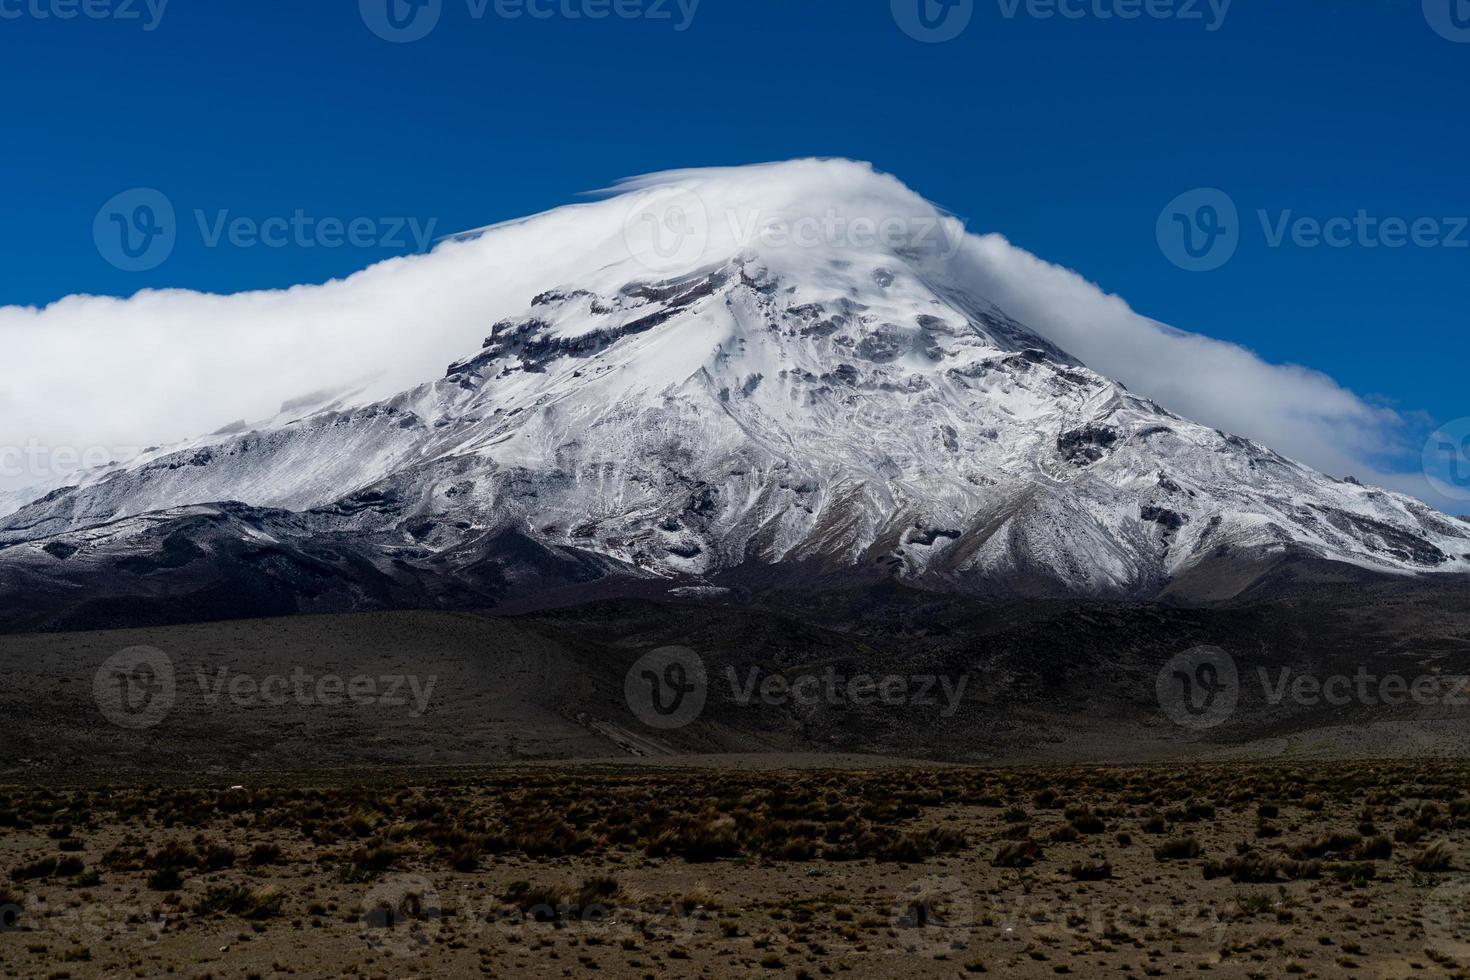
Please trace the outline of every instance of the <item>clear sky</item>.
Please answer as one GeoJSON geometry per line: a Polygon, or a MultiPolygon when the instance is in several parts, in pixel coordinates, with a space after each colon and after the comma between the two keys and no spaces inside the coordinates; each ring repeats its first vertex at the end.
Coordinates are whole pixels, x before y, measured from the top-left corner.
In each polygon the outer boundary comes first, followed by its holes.
{"type": "Polygon", "coordinates": [[[392,218],[412,218],[439,235],[557,206],[628,175],[676,167],[733,164],[815,155],[867,159],[968,221],[1088,277],[1150,317],[1252,348],[1269,360],[1318,368],[1365,397],[1444,423],[1470,414],[1464,386],[1470,301],[1470,3],[1462,0],[953,0],[921,0],[874,0],[413,0],[392,0],[277,0],[0,0],[0,189],[4,254],[0,304],[47,304],[73,292],[127,295],[149,286],[228,292],[322,281],[413,249],[411,228],[388,236],[392,218]],[[93,237],[99,210],[112,196],[134,188],[157,188],[178,211],[177,243],[165,262],[143,272],[109,263],[93,237]],[[330,247],[311,236],[278,247],[208,244],[219,219],[293,217],[367,219],[392,242],[330,247]],[[1194,188],[1219,188],[1238,213],[1233,223],[1199,196],[1165,207],[1194,188]],[[1223,220],[1226,248],[1192,260],[1179,237],[1190,231],[1197,252],[1223,220]],[[1300,218],[1331,222],[1336,246],[1317,242],[1300,218]],[[1394,235],[1395,218],[1419,235],[1394,235]]]}

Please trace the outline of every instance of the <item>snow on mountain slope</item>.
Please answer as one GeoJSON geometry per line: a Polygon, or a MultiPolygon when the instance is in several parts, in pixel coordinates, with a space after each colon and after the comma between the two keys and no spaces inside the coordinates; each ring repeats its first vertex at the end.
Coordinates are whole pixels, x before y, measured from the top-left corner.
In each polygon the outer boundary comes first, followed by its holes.
{"type": "Polygon", "coordinates": [[[1390,573],[1470,572],[1470,529],[1411,498],[1327,477],[1252,443],[1182,419],[1089,370],[972,291],[955,248],[960,229],[892,180],[851,164],[802,162],[832,176],[830,193],[794,200],[772,195],[767,167],[651,188],[495,228],[453,247],[460,265],[477,256],[504,275],[484,309],[488,338],[438,377],[384,398],[380,387],[317,401],[241,431],[227,431],[102,470],[0,519],[0,573],[109,556],[173,509],[219,501],[302,514],[282,534],[371,540],[382,566],[469,567],[509,531],[545,547],[601,556],[633,575],[713,579],[729,569],[770,566],[879,569],[917,584],[969,592],[1008,587],[1105,595],[1157,595],[1179,576],[1218,560],[1261,561],[1292,552],[1390,573]]]}

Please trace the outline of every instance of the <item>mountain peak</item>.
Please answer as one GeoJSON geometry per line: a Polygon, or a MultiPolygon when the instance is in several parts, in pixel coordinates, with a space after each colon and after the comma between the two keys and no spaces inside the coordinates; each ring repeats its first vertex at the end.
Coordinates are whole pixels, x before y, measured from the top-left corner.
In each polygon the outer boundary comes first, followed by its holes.
{"type": "MultiPolygon", "coordinates": [[[[895,578],[917,587],[975,594],[1233,595],[1279,564],[1305,560],[1394,575],[1470,571],[1470,529],[1407,497],[1325,476],[1252,442],[1179,417],[1085,366],[1015,318],[977,287],[958,224],[891,178],[845,160],[667,173],[622,185],[616,197],[486,229],[434,256],[441,279],[476,292],[475,342],[401,388],[325,388],[264,423],[237,426],[89,474],[0,520],[0,581],[96,583],[92,570],[138,568],[140,593],[156,590],[159,576],[237,575],[275,597],[283,574],[313,595],[336,593],[322,583],[344,575],[343,594],[389,602],[488,603],[514,596],[530,582],[633,581],[679,587],[786,577],[895,578]]],[[[125,575],[106,584],[128,593],[125,575]]]]}

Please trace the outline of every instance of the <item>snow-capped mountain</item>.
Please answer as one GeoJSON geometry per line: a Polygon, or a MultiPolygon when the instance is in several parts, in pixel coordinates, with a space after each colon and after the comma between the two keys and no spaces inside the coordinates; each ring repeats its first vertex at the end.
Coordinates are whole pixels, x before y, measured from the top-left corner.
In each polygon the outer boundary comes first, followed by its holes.
{"type": "Polygon", "coordinates": [[[579,246],[548,258],[543,274],[520,281],[521,299],[484,310],[484,340],[437,376],[393,395],[371,389],[314,395],[283,407],[282,414],[85,474],[0,518],[0,590],[87,590],[109,569],[151,596],[188,567],[190,589],[204,588],[227,561],[308,597],[328,579],[356,583],[331,601],[470,601],[503,596],[526,584],[623,576],[679,587],[772,573],[889,575],[927,589],[1158,597],[1182,581],[1210,579],[1204,594],[1229,595],[1282,555],[1303,556],[1390,574],[1470,571],[1470,527],[1409,497],[1323,475],[1252,442],[1182,419],[1089,369],[972,290],[956,222],[884,193],[891,179],[871,175],[847,200],[722,206],[732,195],[706,184],[663,184],[487,232],[501,249],[535,245],[539,221],[579,246]]]}

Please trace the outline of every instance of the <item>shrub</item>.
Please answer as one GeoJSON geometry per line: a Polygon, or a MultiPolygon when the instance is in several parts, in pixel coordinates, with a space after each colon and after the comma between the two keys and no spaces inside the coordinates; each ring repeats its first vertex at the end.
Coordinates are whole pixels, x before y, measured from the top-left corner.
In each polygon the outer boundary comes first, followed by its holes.
{"type": "Polygon", "coordinates": [[[1422,872],[1436,872],[1448,870],[1453,864],[1453,853],[1448,843],[1440,840],[1414,856],[1411,863],[1415,870],[1422,872]]]}
{"type": "Polygon", "coordinates": [[[1320,858],[1330,854],[1345,854],[1355,851],[1363,840],[1357,833],[1334,832],[1329,834],[1322,835],[1310,841],[1293,845],[1287,848],[1288,854],[1297,859],[1320,858]]]}
{"type": "Polygon", "coordinates": [[[1228,859],[1222,862],[1210,861],[1204,866],[1203,873],[1206,880],[1227,876],[1237,883],[1268,883],[1318,878],[1321,873],[1321,862],[1316,860],[1300,861],[1277,855],[1269,855],[1251,851],[1228,859]]]}
{"type": "Polygon", "coordinates": [[[180,870],[197,867],[200,862],[199,856],[191,847],[176,841],[170,841],[158,850],[150,853],[141,861],[144,869],[167,869],[180,870]]]}
{"type": "Polygon", "coordinates": [[[1393,841],[1385,835],[1376,835],[1363,839],[1353,852],[1353,857],[1358,861],[1371,860],[1386,860],[1392,857],[1393,849],[1393,841]]]}
{"type": "Polygon", "coordinates": [[[208,872],[222,870],[233,866],[236,859],[235,851],[227,846],[216,844],[209,844],[200,854],[198,860],[198,866],[201,871],[208,872]]]}
{"type": "Polygon", "coordinates": [[[1250,916],[1271,911],[1274,906],[1274,902],[1270,894],[1260,893],[1252,894],[1237,894],[1234,899],[1237,908],[1243,915],[1250,916]]]}
{"type": "Polygon", "coordinates": [[[181,887],[182,879],[179,871],[174,868],[161,868],[150,873],[147,882],[148,888],[159,891],[172,891],[181,887]]]}
{"type": "Polygon", "coordinates": [[[1192,837],[1183,837],[1170,840],[1155,848],[1153,852],[1156,861],[1181,860],[1197,858],[1201,853],[1202,849],[1198,842],[1192,837]]]}
{"type": "Polygon", "coordinates": [[[1069,873],[1074,880],[1083,881],[1098,881],[1112,879],[1112,866],[1108,861],[1094,862],[1076,863],[1071,866],[1069,873]]]}
{"type": "Polygon", "coordinates": [[[447,860],[450,867],[456,871],[469,873],[477,870],[479,866],[479,850],[472,845],[467,844],[449,853],[447,860]]]}
{"type": "Polygon", "coordinates": [[[375,877],[390,869],[401,858],[401,853],[397,848],[387,845],[358,847],[350,855],[343,877],[350,881],[364,881],[375,877]]]}
{"type": "Polygon", "coordinates": [[[48,857],[12,869],[10,873],[11,879],[17,882],[49,877],[57,871],[57,859],[53,857],[48,857]]]}
{"type": "Polygon", "coordinates": [[[1362,885],[1376,877],[1376,866],[1369,862],[1360,863],[1346,863],[1334,866],[1332,870],[1334,878],[1340,882],[1362,885]]]}
{"type": "Polygon", "coordinates": [[[1106,828],[1103,818],[1095,812],[1085,812],[1072,819],[1071,827],[1081,834],[1095,834],[1103,832],[1106,828]]]}
{"type": "Polygon", "coordinates": [[[797,838],[786,841],[782,846],[779,852],[779,859],[789,861],[810,861],[816,854],[816,849],[812,842],[805,839],[797,838]]]}
{"type": "Polygon", "coordinates": [[[1040,845],[1030,840],[1008,842],[1002,844],[990,863],[995,867],[1025,868],[1042,859],[1044,853],[1040,845]]]}
{"type": "Polygon", "coordinates": [[[234,915],[249,919],[263,919],[273,917],[280,914],[284,896],[278,890],[271,888],[256,890],[240,885],[212,886],[195,905],[194,910],[196,914],[205,915],[219,913],[234,915]]]}

